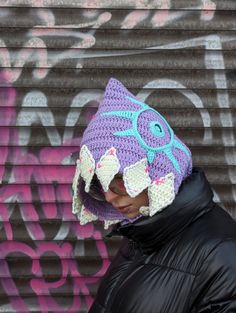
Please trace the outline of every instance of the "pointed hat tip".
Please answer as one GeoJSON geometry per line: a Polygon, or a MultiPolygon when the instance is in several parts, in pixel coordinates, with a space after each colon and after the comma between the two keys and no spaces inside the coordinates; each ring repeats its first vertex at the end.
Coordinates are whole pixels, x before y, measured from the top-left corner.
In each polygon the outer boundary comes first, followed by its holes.
{"type": "Polygon", "coordinates": [[[106,88],[110,86],[110,85],[117,84],[124,86],[123,87],[125,86],[121,83],[122,82],[117,79],[112,77],[108,80],[107,86],[106,84],[106,88]]]}
{"type": "Polygon", "coordinates": [[[111,77],[108,82],[105,88],[105,94],[104,94],[106,97],[106,94],[110,94],[110,92],[117,94],[117,93],[119,94],[121,93],[130,96],[132,95],[133,96],[122,82],[115,78],[111,77]]]}

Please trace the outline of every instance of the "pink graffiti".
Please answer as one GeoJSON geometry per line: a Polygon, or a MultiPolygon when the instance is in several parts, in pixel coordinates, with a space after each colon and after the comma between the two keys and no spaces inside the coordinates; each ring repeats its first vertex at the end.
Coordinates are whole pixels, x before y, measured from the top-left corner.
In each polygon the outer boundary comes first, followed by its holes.
{"type": "Polygon", "coordinates": [[[208,21],[213,19],[215,14],[216,6],[216,5],[213,1],[209,0],[202,0],[202,6],[201,15],[201,19],[204,21],[208,21]]]}
{"type": "Polygon", "coordinates": [[[38,302],[38,308],[41,312],[60,311],[64,310],[50,293],[58,288],[68,288],[73,295],[73,300],[66,312],[78,312],[82,305],[91,306],[93,299],[90,293],[89,285],[97,285],[98,279],[105,274],[109,262],[107,249],[100,233],[93,224],[82,226],[78,223],[75,215],[71,211],[71,192],[70,187],[74,173],[74,166],[63,165],[64,160],[74,153],[78,153],[81,138],[74,138],[66,142],[61,147],[42,147],[37,156],[16,145],[19,141],[19,134],[17,129],[9,126],[15,125],[16,119],[15,105],[16,93],[8,81],[10,77],[7,72],[0,75],[0,80],[3,92],[0,97],[1,105],[1,120],[5,126],[2,130],[2,135],[6,138],[1,140],[4,145],[1,149],[2,161],[0,167],[1,179],[6,183],[6,172],[10,172],[5,167],[5,162],[11,162],[10,180],[0,188],[0,215],[7,241],[0,243],[0,277],[3,288],[14,310],[29,313],[31,309],[24,298],[22,297],[9,268],[6,258],[13,253],[28,256],[32,261],[31,273],[32,277],[29,282],[29,287],[36,295],[38,302]],[[46,234],[39,222],[42,217],[49,220],[58,219],[66,222],[69,227],[68,231],[77,239],[91,238],[95,242],[101,262],[100,268],[94,277],[87,277],[81,274],[74,253],[72,244],[68,242],[59,242],[44,242],[46,234]],[[60,279],[52,282],[45,280],[43,269],[40,264],[39,259],[51,253],[55,254],[61,262],[60,279]],[[16,241],[14,230],[14,226],[10,221],[10,206],[14,210],[17,203],[22,219],[25,223],[25,227],[32,241],[32,246],[16,241]],[[31,187],[32,183],[38,187],[38,199],[34,198],[31,187]],[[35,201],[40,203],[42,209],[40,215],[35,206],[35,201]],[[85,305],[81,300],[81,295],[85,300],[85,305]],[[68,286],[68,277],[71,282],[68,286]],[[15,146],[10,146],[13,141],[15,146]]]}
{"type": "MultiPolygon", "coordinates": [[[[30,258],[32,264],[28,274],[32,277],[29,281],[29,286],[38,302],[38,310],[42,312],[63,311],[63,307],[58,304],[53,296],[53,291],[59,288],[70,291],[73,296],[72,302],[65,312],[78,312],[83,306],[82,295],[88,309],[94,300],[90,294],[90,287],[97,284],[98,280],[103,276],[109,264],[108,252],[100,231],[92,224],[81,226],[71,211],[71,193],[70,186],[74,172],[74,166],[64,162],[73,154],[79,152],[80,138],[74,138],[65,142],[59,147],[42,147],[37,154],[27,151],[27,147],[19,147],[19,130],[12,128],[16,123],[16,112],[15,107],[16,91],[10,83],[15,82],[20,76],[24,65],[32,55],[35,56],[37,67],[33,72],[34,78],[39,79],[45,78],[51,68],[58,62],[66,58],[78,56],[79,48],[83,49],[92,47],[96,42],[94,34],[97,28],[110,20],[113,15],[109,12],[105,12],[99,15],[99,10],[92,16],[90,11],[84,12],[85,17],[90,15],[92,21],[74,25],[64,25],[62,30],[60,25],[55,25],[55,19],[51,10],[40,9],[37,14],[43,24],[42,28],[35,27],[27,33],[29,39],[19,53],[13,67],[8,48],[0,48],[0,58],[1,64],[10,69],[0,73],[0,83],[2,87],[0,95],[1,153],[0,178],[4,183],[0,189],[0,216],[2,223],[2,232],[8,241],[0,243],[0,278],[2,287],[14,310],[29,313],[31,309],[20,293],[6,259],[13,254],[30,258]],[[101,262],[100,267],[94,276],[90,277],[82,275],[76,258],[73,244],[67,240],[67,234],[78,240],[90,238],[94,241],[101,262]],[[47,48],[42,36],[70,36],[79,39],[77,43],[61,54],[57,55],[51,62],[49,58],[47,48]],[[40,259],[52,254],[59,259],[59,278],[51,282],[46,279],[40,259]],[[11,213],[17,205],[26,230],[31,240],[30,245],[17,241],[17,234],[11,221],[11,213]],[[60,240],[46,242],[47,235],[40,222],[42,218],[51,222],[56,219],[61,221],[62,227],[58,230],[63,230],[63,226],[67,226],[67,233],[60,232],[54,237],[60,240]],[[81,28],[88,27],[92,29],[87,34],[70,29],[74,27],[81,28]],[[32,191],[32,185],[37,187],[37,196],[32,191]],[[53,26],[54,29],[44,28],[44,26],[53,26]],[[6,166],[6,162],[11,165],[10,169],[6,166]],[[40,211],[36,203],[40,203],[40,211]]],[[[187,15],[184,11],[172,12],[170,0],[159,1],[159,10],[149,10],[145,0],[140,0],[135,3],[148,9],[146,10],[136,10],[128,14],[121,24],[121,28],[132,28],[149,18],[152,27],[162,27],[187,15]]],[[[214,17],[216,6],[213,1],[202,1],[200,7],[200,20],[209,21],[214,17]]],[[[101,7],[101,2],[97,0],[91,1],[87,0],[85,5],[95,7],[101,7]]],[[[45,7],[45,0],[37,0],[29,5],[36,7],[45,7]]]]}
{"type": "Polygon", "coordinates": [[[66,284],[66,280],[68,276],[71,276],[73,280],[72,288],[73,298],[73,302],[69,308],[67,308],[67,312],[78,312],[81,305],[80,295],[85,296],[87,307],[90,307],[93,300],[90,296],[88,286],[97,282],[98,277],[102,277],[104,274],[109,264],[107,257],[105,245],[101,240],[101,236],[96,234],[97,239],[100,239],[98,246],[104,257],[106,257],[100,270],[96,273],[96,277],[85,277],[80,274],[77,263],[73,258],[73,248],[71,244],[67,243],[63,243],[60,245],[53,243],[41,243],[36,248],[32,248],[23,243],[12,241],[5,242],[0,244],[0,252],[1,256],[0,265],[0,275],[3,288],[7,294],[14,295],[14,300],[11,300],[12,307],[17,311],[28,313],[30,309],[21,297],[13,279],[7,278],[11,276],[10,270],[6,260],[5,259],[13,253],[18,253],[18,256],[28,256],[32,261],[31,274],[36,277],[29,280],[29,285],[38,297],[38,301],[41,312],[57,311],[61,311],[61,307],[56,302],[50,295],[52,290],[61,287],[66,284]],[[61,278],[56,281],[50,282],[44,280],[43,275],[43,269],[40,263],[40,258],[48,254],[52,254],[52,252],[60,259],[61,271],[61,278]]]}
{"type": "MultiPolygon", "coordinates": [[[[1,40],[3,48],[0,49],[0,63],[6,68],[6,74],[8,77],[8,81],[12,83],[18,80],[22,73],[23,66],[28,60],[33,55],[36,62],[36,67],[33,71],[33,76],[37,79],[42,79],[46,77],[52,67],[65,58],[78,58],[80,54],[84,54],[84,50],[93,46],[96,41],[94,35],[95,29],[99,27],[110,20],[112,16],[110,12],[103,12],[94,17],[95,20],[85,23],[70,25],[55,25],[55,18],[53,12],[47,9],[39,9],[36,13],[43,23],[43,26],[52,27],[50,28],[38,28],[38,24],[28,32],[27,37],[31,37],[24,45],[22,49],[14,59],[15,61],[11,62],[11,56],[7,47],[5,47],[5,43],[1,40]],[[80,40],[76,43],[61,53],[52,58],[49,58],[47,47],[43,39],[39,38],[39,36],[71,36],[80,40]],[[94,28],[93,30],[89,30],[87,34],[80,32],[71,30],[71,28],[86,28],[94,28]],[[79,51],[75,49],[82,49],[79,51]],[[70,30],[65,30],[67,28],[70,30]]],[[[43,1],[40,0],[30,5],[37,8],[43,1]]],[[[82,67],[82,64],[78,63],[78,67],[82,67]]]]}
{"type": "Polygon", "coordinates": [[[31,55],[36,55],[37,65],[36,69],[34,71],[35,76],[40,79],[44,78],[48,72],[48,68],[49,66],[47,60],[47,52],[45,43],[40,39],[35,40],[35,38],[31,38],[26,44],[26,48],[24,48],[18,53],[13,69],[11,63],[11,58],[8,49],[4,48],[0,48],[0,62],[9,68],[5,70],[8,77],[8,81],[12,83],[17,80],[20,76],[22,72],[23,65],[27,62],[31,55]],[[35,47],[32,49],[27,47],[35,47]]]}
{"type": "Polygon", "coordinates": [[[127,15],[124,20],[121,24],[121,28],[125,29],[126,28],[131,29],[137,26],[138,24],[147,19],[150,19],[153,28],[159,28],[167,25],[171,23],[176,20],[183,18],[190,14],[194,9],[201,10],[201,14],[200,19],[204,21],[208,21],[214,18],[216,7],[215,3],[210,0],[201,0],[201,4],[197,7],[193,7],[180,9],[176,11],[172,10],[171,0],[160,0],[155,3],[156,10],[147,10],[149,9],[153,9],[154,4],[146,4],[141,0],[136,2],[135,7],[138,8],[145,8],[145,10],[135,10],[127,15]]]}
{"type": "MultiPolygon", "coordinates": [[[[11,109],[14,106],[16,97],[16,92],[14,88],[12,88],[8,82],[9,80],[8,73],[5,71],[0,73],[0,83],[2,87],[1,86],[0,101],[0,105],[3,109],[1,113],[1,117],[8,125],[12,124],[12,121],[15,121],[15,111],[11,109]],[[10,115],[8,111],[10,108],[10,115]]],[[[1,136],[2,140],[1,151],[1,164],[5,164],[8,155],[10,134],[10,130],[6,128],[1,128],[1,136]]],[[[4,174],[5,170],[2,166],[0,169],[0,181],[2,181],[4,174]]]]}
{"type": "MultiPolygon", "coordinates": [[[[11,112],[9,115],[9,110],[13,107],[16,97],[16,93],[15,91],[8,82],[9,78],[7,72],[0,72],[0,83],[2,87],[0,97],[0,107],[3,108],[1,116],[6,123],[11,124],[15,119],[15,111],[11,110],[11,112]]],[[[4,165],[7,159],[9,150],[10,130],[6,128],[1,128],[1,136],[2,140],[1,153],[1,164],[4,165]]],[[[8,234],[9,233],[10,238],[12,238],[12,233],[11,228],[7,222],[8,220],[8,210],[1,202],[0,207],[2,214],[3,226],[8,234]]],[[[1,165],[0,168],[0,179],[2,183],[5,172],[5,167],[1,165]]]]}
{"type": "Polygon", "coordinates": [[[9,279],[7,280],[3,277],[12,277],[6,260],[5,259],[9,254],[19,252],[27,255],[31,257],[32,261],[32,268],[31,270],[33,274],[37,273],[40,267],[38,259],[34,250],[27,245],[26,244],[12,241],[7,241],[9,242],[4,242],[0,244],[1,263],[0,270],[0,280],[3,287],[7,295],[15,295],[14,300],[10,299],[12,307],[17,311],[20,311],[28,313],[29,311],[23,300],[20,296],[19,291],[16,286],[13,279],[9,279]]]}
{"type": "Polygon", "coordinates": [[[55,24],[55,19],[54,15],[51,10],[45,9],[38,9],[36,12],[36,13],[40,18],[43,22],[45,26],[49,27],[53,27],[55,24]]]}
{"type": "Polygon", "coordinates": [[[150,11],[146,10],[146,11],[139,10],[141,11],[136,10],[128,14],[122,23],[121,28],[126,29],[126,28],[131,29],[135,27],[136,25],[140,23],[144,20],[150,15],[150,11]]]}
{"type": "Polygon", "coordinates": [[[96,8],[100,8],[102,7],[101,2],[100,0],[85,0],[83,6],[84,4],[84,7],[96,8]]]}
{"type": "MultiPolygon", "coordinates": [[[[31,30],[28,34],[29,36],[33,36],[33,38],[29,40],[25,45],[25,47],[33,47],[29,44],[31,44],[31,40],[34,42],[37,42],[38,46],[43,48],[46,46],[45,45],[44,41],[37,37],[44,36],[58,36],[56,37],[63,36],[69,36],[77,38],[81,40],[82,41],[71,47],[72,48],[82,48],[84,49],[92,47],[94,45],[96,41],[94,36],[93,35],[88,33],[86,34],[76,31],[69,31],[62,29],[53,28],[51,29],[46,29],[36,28],[31,30]]],[[[70,53],[74,52],[68,50],[69,54],[70,53]]],[[[59,54],[58,58],[61,55],[59,54]]],[[[63,55],[65,54],[64,52],[63,55]]]]}

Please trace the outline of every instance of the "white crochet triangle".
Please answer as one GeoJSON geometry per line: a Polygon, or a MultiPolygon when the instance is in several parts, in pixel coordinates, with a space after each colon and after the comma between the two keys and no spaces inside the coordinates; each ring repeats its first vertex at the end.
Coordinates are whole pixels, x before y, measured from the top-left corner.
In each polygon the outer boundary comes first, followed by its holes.
{"type": "Polygon", "coordinates": [[[117,157],[116,153],[116,149],[113,147],[108,150],[105,153],[100,159],[96,166],[96,174],[99,180],[100,181],[104,191],[108,191],[110,183],[114,177],[119,171],[120,167],[120,163],[117,157]]]}
{"type": "Polygon", "coordinates": [[[80,162],[78,159],[76,162],[76,168],[73,180],[72,187],[73,192],[72,205],[72,212],[73,214],[77,214],[80,211],[82,204],[78,195],[78,186],[80,175],[80,162]]]}
{"type": "Polygon", "coordinates": [[[81,209],[81,210],[78,214],[78,218],[80,222],[81,225],[84,225],[90,222],[98,220],[97,216],[92,213],[86,208],[83,205],[81,209]]]}
{"type": "Polygon", "coordinates": [[[151,184],[151,180],[149,176],[149,172],[148,163],[147,159],[145,158],[133,164],[128,167],[127,166],[124,170],[123,178],[127,193],[132,197],[134,197],[141,193],[144,190],[151,184]]]}
{"type": "Polygon", "coordinates": [[[160,211],[173,202],[174,198],[175,198],[174,183],[174,173],[170,173],[165,176],[155,180],[148,189],[149,203],[149,215],[152,216],[159,211],[160,211]]]}
{"type": "Polygon", "coordinates": [[[80,212],[82,205],[82,203],[79,197],[77,196],[79,195],[74,195],[72,199],[72,213],[74,214],[78,214],[80,212]]]}
{"type": "Polygon", "coordinates": [[[85,182],[85,191],[88,192],[89,192],[90,186],[90,184],[94,175],[95,167],[95,161],[91,153],[86,145],[84,145],[81,147],[80,154],[80,163],[81,167],[80,172],[81,170],[81,175],[83,178],[85,182]]]}
{"type": "Polygon", "coordinates": [[[80,160],[77,160],[76,163],[76,167],[74,176],[72,186],[72,188],[74,192],[77,191],[78,183],[80,175],[80,160]]]}

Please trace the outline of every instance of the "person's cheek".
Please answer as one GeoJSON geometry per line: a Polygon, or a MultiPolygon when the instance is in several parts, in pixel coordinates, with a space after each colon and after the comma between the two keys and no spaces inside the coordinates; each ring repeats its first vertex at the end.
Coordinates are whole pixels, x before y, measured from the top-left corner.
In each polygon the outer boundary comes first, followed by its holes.
{"type": "Polygon", "coordinates": [[[125,192],[126,190],[124,184],[125,183],[121,180],[122,181],[118,181],[117,184],[116,182],[117,186],[121,192],[125,192]]]}
{"type": "Polygon", "coordinates": [[[106,191],[108,192],[104,192],[104,195],[107,202],[111,203],[115,201],[117,198],[118,200],[118,198],[117,194],[114,193],[110,190],[106,191]]]}

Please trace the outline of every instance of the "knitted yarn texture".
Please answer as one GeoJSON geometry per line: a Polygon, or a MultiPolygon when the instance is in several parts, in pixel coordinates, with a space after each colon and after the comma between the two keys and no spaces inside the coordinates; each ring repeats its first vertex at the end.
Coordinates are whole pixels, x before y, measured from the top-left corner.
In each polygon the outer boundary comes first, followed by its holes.
{"type": "Polygon", "coordinates": [[[172,203],[183,180],[191,174],[192,168],[191,152],[188,148],[176,135],[164,117],[158,112],[138,99],[126,89],[122,83],[112,77],[107,84],[103,99],[98,108],[97,112],[85,130],[81,143],[80,156],[76,168],[75,176],[73,182],[73,213],[77,214],[81,224],[98,219],[104,221],[105,228],[114,223],[127,220],[127,218],[106,202],[98,201],[89,196],[90,185],[95,173],[105,191],[109,190],[109,184],[117,173],[122,174],[126,191],[131,197],[135,197],[144,190],[148,189],[149,207],[140,207],[140,216],[145,215],[152,216],[165,208],[172,203]]]}

